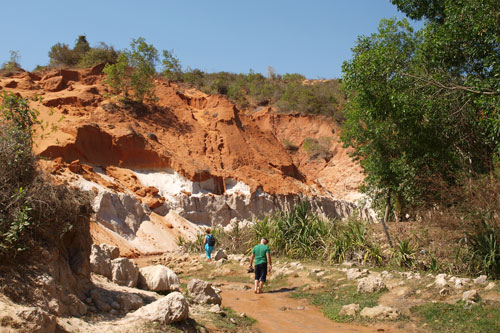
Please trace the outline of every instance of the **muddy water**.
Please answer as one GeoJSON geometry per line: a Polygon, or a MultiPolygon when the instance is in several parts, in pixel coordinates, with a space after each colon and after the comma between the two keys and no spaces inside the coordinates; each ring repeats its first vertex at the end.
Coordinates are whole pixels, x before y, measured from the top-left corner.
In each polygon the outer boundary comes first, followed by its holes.
{"type": "Polygon", "coordinates": [[[371,327],[351,324],[336,323],[323,316],[323,314],[315,307],[308,304],[303,300],[291,298],[287,295],[291,292],[286,290],[270,292],[258,295],[254,294],[252,290],[241,291],[237,290],[228,290],[222,287],[223,306],[227,306],[238,312],[243,312],[258,321],[256,327],[261,331],[266,333],[277,332],[283,333],[294,332],[322,333],[325,332],[348,333],[359,332],[397,332],[397,330],[385,324],[370,324],[371,327]],[[301,306],[306,308],[303,310],[297,310],[301,306]],[[288,308],[283,311],[283,307],[288,308]]]}

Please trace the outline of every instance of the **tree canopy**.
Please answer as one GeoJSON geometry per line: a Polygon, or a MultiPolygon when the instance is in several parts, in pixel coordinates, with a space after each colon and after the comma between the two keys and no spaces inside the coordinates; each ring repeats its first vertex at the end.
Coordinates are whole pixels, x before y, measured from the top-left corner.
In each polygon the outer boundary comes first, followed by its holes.
{"type": "Polygon", "coordinates": [[[392,0],[396,5],[411,18],[425,19],[425,26],[419,31],[414,31],[407,20],[385,19],[381,21],[378,32],[368,36],[360,36],[353,50],[353,59],[343,64],[343,87],[350,98],[345,111],[346,120],[342,138],[346,146],[354,147],[353,155],[359,158],[366,173],[365,190],[375,198],[385,197],[392,193],[392,201],[398,214],[406,207],[433,203],[440,199],[440,192],[436,190],[437,184],[453,185],[459,183],[463,176],[487,172],[494,168],[494,163],[499,146],[500,123],[498,113],[500,106],[500,2],[492,0],[453,1],[449,0],[392,0]]]}

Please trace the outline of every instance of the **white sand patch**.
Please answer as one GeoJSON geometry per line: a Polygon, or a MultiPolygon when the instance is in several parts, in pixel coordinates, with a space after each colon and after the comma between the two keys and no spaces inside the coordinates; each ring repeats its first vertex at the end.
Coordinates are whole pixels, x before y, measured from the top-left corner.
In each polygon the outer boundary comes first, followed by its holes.
{"type": "Polygon", "coordinates": [[[110,191],[107,189],[99,184],[85,179],[81,176],[79,175],[75,175],[79,178],[76,180],[71,181],[70,184],[76,186],[82,190],[85,191],[91,191],[96,188],[98,192],[110,191]]]}
{"type": "Polygon", "coordinates": [[[225,194],[230,194],[241,193],[245,195],[249,195],[251,194],[250,189],[250,187],[246,184],[233,178],[226,178],[225,180],[226,190],[225,194]]]}

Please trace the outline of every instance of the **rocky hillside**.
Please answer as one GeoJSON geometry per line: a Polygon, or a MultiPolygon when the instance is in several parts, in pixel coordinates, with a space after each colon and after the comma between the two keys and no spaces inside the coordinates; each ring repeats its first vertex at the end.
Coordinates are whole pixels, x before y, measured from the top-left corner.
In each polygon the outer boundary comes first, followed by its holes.
{"type": "MultiPolygon", "coordinates": [[[[271,106],[242,111],[221,95],[208,95],[194,89],[187,89],[161,79],[155,82],[157,101],[154,105],[125,104],[110,96],[108,89],[103,83],[102,65],[85,70],[50,70],[42,75],[26,72],[0,79],[0,89],[14,92],[25,98],[39,96],[43,98],[31,104],[46,123],[46,130],[37,137],[35,151],[42,158],[40,165],[60,181],[95,192],[94,208],[96,212],[95,222],[90,227],[96,243],[106,242],[119,246],[122,254],[129,256],[175,249],[178,236],[193,240],[201,225],[223,224],[251,219],[292,202],[301,196],[314,197],[318,210],[331,217],[345,217],[353,212],[360,197],[358,187],[363,178],[361,168],[350,159],[338,139],[338,128],[331,122],[323,118],[299,115],[277,114],[271,106]]],[[[369,218],[371,212],[365,208],[362,213],[369,218]]]]}

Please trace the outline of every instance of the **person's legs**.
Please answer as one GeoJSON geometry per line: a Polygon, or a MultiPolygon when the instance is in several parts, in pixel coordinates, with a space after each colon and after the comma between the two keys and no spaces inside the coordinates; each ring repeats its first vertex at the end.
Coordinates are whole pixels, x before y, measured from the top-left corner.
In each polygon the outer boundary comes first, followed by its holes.
{"type": "Polygon", "coordinates": [[[205,247],[206,257],[208,261],[211,261],[211,251],[212,253],[210,246],[208,246],[208,243],[205,247]]]}
{"type": "Polygon", "coordinates": [[[262,268],[263,268],[262,264],[257,264],[259,265],[255,265],[255,280],[254,293],[258,293],[257,294],[261,292],[262,288],[260,288],[260,282],[262,278],[262,274],[263,272],[262,268]]]}
{"type": "Polygon", "coordinates": [[[265,264],[261,264],[261,270],[259,288],[259,293],[262,293],[263,287],[266,281],[267,273],[267,263],[263,263],[265,264]]]}

